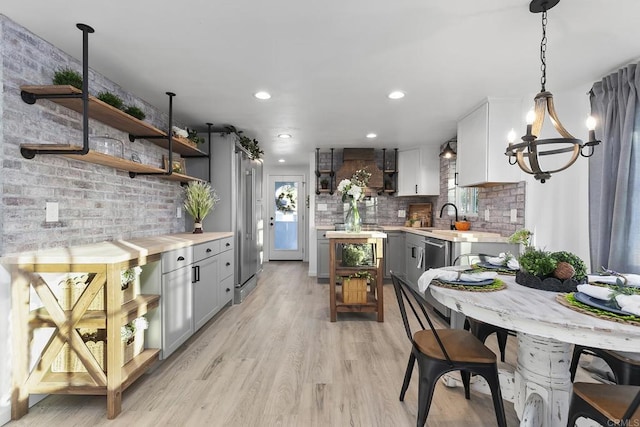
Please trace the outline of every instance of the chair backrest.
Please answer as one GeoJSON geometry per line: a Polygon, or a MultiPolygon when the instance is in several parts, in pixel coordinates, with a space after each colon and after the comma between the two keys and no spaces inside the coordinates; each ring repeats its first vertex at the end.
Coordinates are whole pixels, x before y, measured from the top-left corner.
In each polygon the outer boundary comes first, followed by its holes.
{"type": "Polygon", "coordinates": [[[487,262],[488,258],[494,257],[494,255],[479,253],[468,253],[459,255],[454,261],[452,265],[468,265],[470,266],[476,263],[481,262],[487,262]]]}
{"type": "Polygon", "coordinates": [[[448,363],[453,367],[453,364],[439,335],[427,311],[426,301],[419,291],[415,289],[402,277],[392,272],[391,277],[406,333],[413,345],[413,335],[407,311],[407,305],[411,310],[415,319],[423,330],[425,330],[425,320],[434,335],[439,346],[448,363]]]}
{"type": "MultiPolygon", "coordinates": [[[[622,418],[622,420],[630,420],[633,415],[640,405],[640,390],[639,390],[629,407],[625,412],[625,413],[622,418]]],[[[632,424],[627,424],[630,425],[632,424]]]]}

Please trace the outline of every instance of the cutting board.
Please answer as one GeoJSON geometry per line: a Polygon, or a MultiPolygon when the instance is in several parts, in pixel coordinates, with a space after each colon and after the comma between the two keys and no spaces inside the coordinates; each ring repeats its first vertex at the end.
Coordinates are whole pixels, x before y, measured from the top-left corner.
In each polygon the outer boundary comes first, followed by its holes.
{"type": "Polygon", "coordinates": [[[418,203],[416,204],[410,204],[407,216],[407,219],[412,219],[415,214],[417,218],[422,221],[421,227],[432,227],[432,203],[418,203]]]}

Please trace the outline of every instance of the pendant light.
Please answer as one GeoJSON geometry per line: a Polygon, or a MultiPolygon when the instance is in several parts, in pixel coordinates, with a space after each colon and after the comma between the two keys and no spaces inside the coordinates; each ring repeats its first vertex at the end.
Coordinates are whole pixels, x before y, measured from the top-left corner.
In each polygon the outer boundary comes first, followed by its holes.
{"type": "Polygon", "coordinates": [[[527,114],[526,134],[521,137],[522,142],[515,144],[516,135],[513,130],[509,133],[508,140],[509,144],[505,153],[509,158],[509,164],[513,165],[517,163],[524,172],[531,174],[543,184],[552,174],[566,169],[576,161],[579,155],[586,157],[593,155],[594,148],[600,141],[595,139],[595,120],[592,116],[587,119],[587,124],[589,140],[585,143],[581,140],[574,137],[567,131],[561,123],[555,110],[552,94],[546,90],[546,55],[547,39],[546,35],[547,17],[547,11],[558,4],[560,0],[532,0],[529,7],[530,13],[542,13],[542,37],[540,45],[541,71],[541,90],[534,98],[534,109],[527,114]],[[540,161],[540,157],[554,155],[563,153],[571,153],[569,160],[561,167],[550,170],[543,170],[540,161]],[[560,138],[538,139],[544,120],[546,110],[556,131],[560,134],[560,138]],[[561,147],[541,150],[546,147],[561,147]]]}
{"type": "Polygon", "coordinates": [[[449,159],[455,157],[456,155],[456,151],[454,151],[450,144],[452,142],[456,142],[456,140],[454,139],[450,139],[452,140],[447,141],[446,145],[442,151],[439,156],[442,157],[449,159]]]}

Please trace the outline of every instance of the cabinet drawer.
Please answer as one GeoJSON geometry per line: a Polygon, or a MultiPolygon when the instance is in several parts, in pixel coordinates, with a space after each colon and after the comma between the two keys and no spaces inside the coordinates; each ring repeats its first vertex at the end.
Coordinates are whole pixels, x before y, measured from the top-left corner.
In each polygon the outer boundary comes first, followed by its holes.
{"type": "Polygon", "coordinates": [[[234,250],[224,252],[219,255],[220,262],[219,267],[219,276],[221,280],[233,274],[234,270],[234,250]]]}
{"type": "Polygon", "coordinates": [[[193,247],[185,247],[162,253],[162,273],[166,273],[177,269],[184,266],[189,265],[193,262],[193,247]]]}
{"type": "Polygon", "coordinates": [[[232,250],[234,246],[234,237],[232,236],[227,238],[221,239],[219,240],[220,244],[220,251],[222,252],[230,250],[232,250]]]}
{"type": "Polygon", "coordinates": [[[194,246],[194,261],[197,262],[211,256],[216,255],[220,252],[220,240],[215,240],[213,241],[206,242],[194,246]]]}

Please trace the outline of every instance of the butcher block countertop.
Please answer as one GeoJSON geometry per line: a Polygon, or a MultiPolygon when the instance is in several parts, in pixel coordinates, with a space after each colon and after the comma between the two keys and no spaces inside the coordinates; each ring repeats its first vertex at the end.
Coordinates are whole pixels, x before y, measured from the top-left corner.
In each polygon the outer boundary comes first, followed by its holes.
{"type": "MultiPolygon", "coordinates": [[[[432,227],[426,228],[418,228],[399,226],[389,226],[381,225],[383,231],[400,231],[453,242],[475,242],[498,243],[504,243],[508,242],[508,238],[502,236],[498,233],[471,230],[467,231],[463,231],[443,229],[437,229],[432,227]]],[[[320,231],[330,231],[334,229],[334,226],[326,225],[319,225],[315,228],[320,231]]]]}
{"type": "Polygon", "coordinates": [[[10,254],[2,257],[1,262],[5,264],[105,264],[118,263],[153,255],[206,242],[234,236],[232,232],[205,232],[200,234],[184,233],[123,240],[106,241],[92,244],[68,247],[54,248],[16,254],[10,254]]]}

